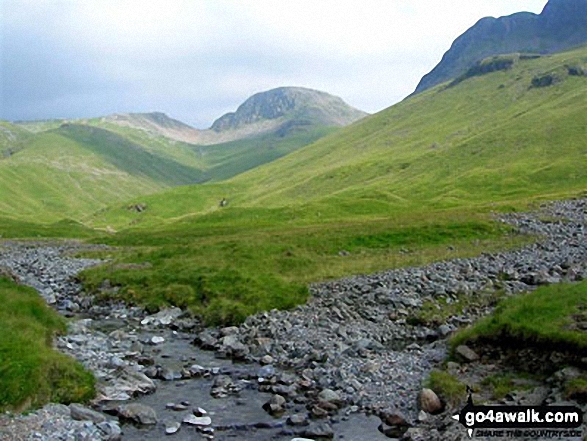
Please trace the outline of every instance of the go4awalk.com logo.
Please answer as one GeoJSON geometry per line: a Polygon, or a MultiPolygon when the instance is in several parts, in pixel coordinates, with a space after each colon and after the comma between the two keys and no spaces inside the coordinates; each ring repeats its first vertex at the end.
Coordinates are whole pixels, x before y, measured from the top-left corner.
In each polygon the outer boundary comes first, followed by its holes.
{"type": "Polygon", "coordinates": [[[583,422],[583,414],[582,410],[574,406],[475,406],[470,396],[468,402],[459,414],[454,415],[453,419],[457,420],[467,429],[469,437],[476,436],[513,438],[514,437],[541,438],[574,438],[581,439],[582,432],[580,428],[583,422]]]}

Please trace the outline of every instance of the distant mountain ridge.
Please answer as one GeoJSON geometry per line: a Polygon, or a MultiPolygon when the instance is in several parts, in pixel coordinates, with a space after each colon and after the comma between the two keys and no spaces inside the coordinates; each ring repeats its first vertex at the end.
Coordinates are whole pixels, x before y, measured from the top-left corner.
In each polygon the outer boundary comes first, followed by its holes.
{"type": "Polygon", "coordinates": [[[0,121],[0,197],[0,216],[22,217],[56,221],[65,213],[72,218],[79,219],[110,204],[177,186],[225,180],[288,154],[336,131],[340,125],[345,125],[366,114],[346,105],[340,98],[321,92],[298,88],[282,88],[254,95],[234,112],[217,120],[215,129],[199,130],[160,112],[115,114],[96,118],[8,122],[0,121]]]}
{"type": "Polygon", "coordinates": [[[518,52],[544,54],[557,52],[587,43],[587,0],[550,0],[539,15],[528,12],[521,12],[508,16],[497,18],[487,17],[482,19],[455,40],[438,65],[422,78],[414,93],[421,92],[460,75],[477,62],[494,55],[518,52]]]}
{"type": "Polygon", "coordinates": [[[273,133],[283,134],[301,127],[308,128],[312,126],[339,127],[348,125],[368,115],[367,113],[351,107],[340,98],[321,91],[298,87],[281,87],[253,95],[240,105],[235,112],[227,113],[216,120],[208,130],[199,130],[159,112],[120,114],[104,117],[103,121],[148,131],[180,141],[201,145],[218,144],[273,133]]]}

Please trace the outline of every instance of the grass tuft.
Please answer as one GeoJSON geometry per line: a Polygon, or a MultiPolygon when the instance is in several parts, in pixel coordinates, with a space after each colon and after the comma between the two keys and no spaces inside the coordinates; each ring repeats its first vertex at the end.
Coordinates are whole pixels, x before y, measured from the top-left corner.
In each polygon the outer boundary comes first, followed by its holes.
{"type": "Polygon", "coordinates": [[[30,288],[17,285],[5,278],[0,278],[0,346],[0,410],[16,410],[21,411],[31,407],[37,407],[49,402],[67,403],[87,401],[94,396],[94,377],[72,358],[57,352],[51,347],[54,335],[67,331],[65,322],[59,315],[48,307],[36,291],[30,288]]]}
{"type": "Polygon", "coordinates": [[[443,400],[453,406],[457,406],[465,400],[467,396],[466,391],[466,385],[460,382],[456,377],[445,371],[433,370],[427,379],[426,386],[431,389],[443,400]]]}
{"type": "Polygon", "coordinates": [[[535,346],[545,350],[549,348],[583,352],[587,349],[587,333],[575,327],[575,317],[580,317],[582,312],[587,308],[587,280],[576,284],[569,284],[553,285],[542,287],[533,292],[509,298],[500,302],[492,315],[478,322],[474,325],[456,334],[451,340],[452,347],[478,340],[487,340],[497,344],[507,341],[509,345],[514,342],[531,347],[535,346]]]}

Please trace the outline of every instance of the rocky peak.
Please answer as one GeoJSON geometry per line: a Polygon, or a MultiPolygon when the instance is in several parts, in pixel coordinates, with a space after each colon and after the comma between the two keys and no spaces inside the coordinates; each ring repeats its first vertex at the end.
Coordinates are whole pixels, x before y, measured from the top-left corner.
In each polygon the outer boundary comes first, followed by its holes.
{"type": "Polygon", "coordinates": [[[320,91],[297,87],[283,87],[255,94],[241,104],[235,112],[227,113],[215,121],[210,129],[217,132],[242,128],[244,126],[271,120],[294,118],[301,119],[326,125],[346,125],[366,115],[366,113],[353,108],[339,98],[320,91]]]}
{"type": "Polygon", "coordinates": [[[510,53],[552,53],[587,43],[587,0],[549,0],[540,15],[527,12],[521,12],[508,16],[496,18],[489,17],[483,18],[455,40],[451,47],[444,55],[440,63],[430,72],[423,77],[417,87],[415,93],[420,92],[446,81],[458,77],[478,61],[491,56],[510,53]]]}

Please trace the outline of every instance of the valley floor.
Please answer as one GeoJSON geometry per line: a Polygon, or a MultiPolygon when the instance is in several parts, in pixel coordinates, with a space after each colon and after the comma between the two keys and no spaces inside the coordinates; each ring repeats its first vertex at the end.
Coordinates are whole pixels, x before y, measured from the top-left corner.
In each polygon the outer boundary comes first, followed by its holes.
{"type": "MultiPolygon", "coordinates": [[[[448,411],[436,416],[418,412],[418,396],[431,370],[442,366],[449,349],[448,338],[454,331],[491,313],[498,299],[559,282],[575,282],[587,277],[586,199],[545,204],[537,213],[504,215],[500,219],[524,233],[542,237],[538,243],[516,250],[361,276],[311,286],[311,300],[290,311],[274,311],[252,315],[239,327],[203,329],[199,323],[173,309],[151,316],[139,308],[130,308],[119,303],[98,305],[79,294],[81,287],[69,278],[83,266],[67,253],[81,251],[78,245],[54,245],[4,242],[1,247],[0,266],[8,267],[20,280],[36,288],[63,313],[76,317],[67,336],[59,338],[57,346],[86,365],[98,378],[98,395],[93,406],[98,410],[120,418],[120,422],[103,423],[104,414],[85,414],[90,421],[79,426],[71,418],[87,419],[76,410],[53,406],[26,416],[0,418],[0,436],[9,439],[35,420],[33,431],[42,433],[36,439],[75,439],[75,433],[97,439],[115,439],[121,425],[124,440],[160,439],[166,431],[180,430],[169,439],[205,439],[213,426],[216,439],[287,440],[297,437],[355,440],[377,440],[400,433],[413,439],[466,439],[466,432],[450,416],[459,403],[448,404],[448,411]],[[198,406],[210,411],[211,423],[191,425],[184,419],[198,406]],[[71,268],[69,272],[55,273],[55,267],[71,268]],[[140,427],[127,424],[128,419],[138,421],[140,427]],[[189,346],[194,337],[198,348],[189,346]]],[[[563,401],[558,383],[547,389],[541,382],[543,401],[550,403],[563,401]]],[[[482,371],[485,365],[458,360],[451,365],[452,372],[482,371]]],[[[583,331],[578,331],[580,346],[587,348],[583,331]]],[[[585,375],[584,366],[578,368],[577,378],[585,375]]],[[[579,397],[576,404],[587,410],[579,397]]],[[[564,376],[551,371],[552,378],[564,376]]]]}

